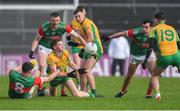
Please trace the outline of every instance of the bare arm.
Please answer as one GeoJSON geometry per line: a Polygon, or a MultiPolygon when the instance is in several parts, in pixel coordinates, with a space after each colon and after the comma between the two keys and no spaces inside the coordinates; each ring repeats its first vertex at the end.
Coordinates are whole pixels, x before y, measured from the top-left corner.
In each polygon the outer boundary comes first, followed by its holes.
{"type": "Polygon", "coordinates": [[[42,36],[40,36],[37,32],[36,38],[33,40],[32,45],[31,51],[33,51],[34,52],[36,48],[37,47],[40,40],[41,40],[42,36]]]}
{"type": "Polygon", "coordinates": [[[109,36],[109,39],[116,38],[123,36],[128,36],[128,35],[127,31],[122,31],[124,32],[119,32],[109,36]]]}
{"type": "Polygon", "coordinates": [[[86,44],[86,41],[81,37],[83,36],[80,36],[77,32],[76,33],[73,29],[70,34],[74,37],[80,40],[83,46],[84,45],[86,44]]]}

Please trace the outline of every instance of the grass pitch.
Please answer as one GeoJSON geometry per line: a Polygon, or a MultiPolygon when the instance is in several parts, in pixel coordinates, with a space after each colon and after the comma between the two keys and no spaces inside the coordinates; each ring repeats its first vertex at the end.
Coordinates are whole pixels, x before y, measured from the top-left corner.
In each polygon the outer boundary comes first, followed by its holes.
{"type": "Polygon", "coordinates": [[[179,110],[180,108],[180,78],[160,78],[161,90],[162,100],[158,102],[154,98],[150,99],[146,99],[144,98],[149,80],[149,78],[134,78],[132,82],[129,87],[128,93],[124,96],[121,98],[114,98],[114,96],[120,88],[122,84],[123,78],[121,77],[97,77],[96,80],[97,88],[97,92],[105,96],[104,98],[81,98],[73,97],[69,95],[68,93],[69,97],[59,97],[60,93],[57,97],[35,97],[31,99],[9,99],[7,94],[8,90],[8,78],[4,76],[0,76],[0,110],[44,110],[42,109],[49,110],[101,110],[155,110],[179,110]]]}

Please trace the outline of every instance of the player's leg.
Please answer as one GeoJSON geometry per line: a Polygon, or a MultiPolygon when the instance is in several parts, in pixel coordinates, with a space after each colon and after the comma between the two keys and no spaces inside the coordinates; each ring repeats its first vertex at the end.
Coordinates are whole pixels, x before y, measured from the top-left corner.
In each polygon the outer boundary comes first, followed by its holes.
{"type": "Polygon", "coordinates": [[[55,90],[58,88],[50,86],[49,88],[50,96],[56,96],[57,91],[55,90]]]}
{"type": "MultiPolygon", "coordinates": [[[[156,66],[156,60],[151,60],[153,61],[149,61],[147,64],[147,68],[149,71],[151,75],[152,78],[152,76],[153,72],[156,66]]],[[[151,82],[151,78],[150,80],[148,86],[148,87],[145,98],[152,98],[153,87],[151,82]]]]}
{"type": "Polygon", "coordinates": [[[84,67],[82,67],[87,69],[87,73],[85,75],[90,86],[93,94],[96,96],[96,88],[94,76],[92,73],[92,69],[93,69],[97,61],[94,57],[90,57],[92,58],[87,59],[84,64],[84,67]]]}
{"type": "Polygon", "coordinates": [[[116,94],[115,97],[121,97],[126,93],[128,89],[127,89],[133,76],[134,76],[134,74],[138,66],[138,64],[134,64],[130,63],[129,66],[127,75],[124,80],[123,85],[119,93],[116,94]]]}
{"type": "Polygon", "coordinates": [[[66,92],[65,89],[65,84],[63,82],[61,85],[61,96],[66,96],[68,95],[64,92],[66,92]]]}
{"type": "MultiPolygon", "coordinates": [[[[88,91],[86,86],[87,82],[87,78],[86,78],[85,74],[81,75],[80,76],[80,80],[81,90],[87,92],[88,91]]],[[[86,60],[81,60],[81,67],[84,67],[84,65],[86,62],[86,60]]]]}
{"type": "MultiPolygon", "coordinates": [[[[79,54],[74,52],[72,56],[73,56],[74,64],[75,62],[76,66],[80,67],[81,63],[81,57],[80,59],[79,54]]],[[[77,75],[76,81],[77,83],[77,87],[80,91],[80,80],[79,82],[80,78],[80,75],[77,75]]]]}
{"type": "Polygon", "coordinates": [[[73,96],[78,97],[87,97],[92,96],[88,93],[83,91],[79,91],[76,86],[72,79],[70,79],[66,81],[65,84],[70,91],[73,96]]]}

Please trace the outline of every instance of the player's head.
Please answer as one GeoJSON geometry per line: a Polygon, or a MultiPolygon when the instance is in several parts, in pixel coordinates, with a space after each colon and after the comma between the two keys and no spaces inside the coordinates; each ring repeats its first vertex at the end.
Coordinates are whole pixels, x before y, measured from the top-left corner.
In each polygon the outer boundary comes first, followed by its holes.
{"type": "Polygon", "coordinates": [[[79,6],[75,9],[74,13],[75,19],[78,21],[76,22],[82,23],[84,20],[86,16],[86,11],[84,7],[83,6],[79,6]]]}
{"type": "Polygon", "coordinates": [[[50,45],[51,45],[52,50],[56,51],[57,52],[62,52],[64,49],[64,45],[62,41],[60,40],[53,40],[50,45]]]}
{"type": "Polygon", "coordinates": [[[58,26],[60,21],[60,17],[58,13],[56,12],[54,12],[50,14],[50,18],[49,21],[52,29],[56,29],[58,26]]]}
{"type": "Polygon", "coordinates": [[[144,19],[142,25],[142,29],[145,34],[148,35],[153,24],[153,21],[149,19],[144,19]]]}
{"type": "Polygon", "coordinates": [[[22,68],[22,72],[25,73],[30,73],[31,71],[34,67],[34,65],[30,62],[25,62],[24,64],[23,62],[22,68]]]}
{"type": "Polygon", "coordinates": [[[155,14],[154,17],[154,23],[156,24],[162,21],[165,21],[165,14],[163,12],[159,12],[155,14]]]}

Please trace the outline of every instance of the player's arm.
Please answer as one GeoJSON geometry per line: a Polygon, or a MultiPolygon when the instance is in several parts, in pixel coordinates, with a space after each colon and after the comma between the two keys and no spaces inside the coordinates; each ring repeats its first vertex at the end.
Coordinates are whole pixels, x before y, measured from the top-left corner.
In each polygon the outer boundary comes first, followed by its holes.
{"type": "Polygon", "coordinates": [[[33,54],[34,56],[34,52],[36,48],[37,47],[39,42],[43,36],[44,34],[44,32],[41,26],[38,30],[38,33],[37,33],[35,38],[32,43],[31,52],[30,50],[29,57],[32,59],[34,59],[33,54]]]}
{"type": "Polygon", "coordinates": [[[18,66],[16,67],[10,70],[14,70],[20,73],[22,72],[22,66],[18,66]]]}
{"type": "Polygon", "coordinates": [[[120,32],[113,34],[109,36],[109,39],[116,38],[123,36],[128,36],[128,31],[123,31],[121,32],[120,32]]]}
{"type": "Polygon", "coordinates": [[[76,32],[68,25],[66,25],[66,32],[70,34],[71,36],[76,38],[80,40],[83,46],[84,44],[85,46],[86,42],[83,38],[82,36],[81,36],[76,32]]]}
{"type": "Polygon", "coordinates": [[[150,43],[149,48],[148,48],[145,59],[142,65],[143,69],[146,69],[146,64],[148,60],[148,59],[150,56],[153,49],[155,49],[156,43],[156,39],[154,38],[150,38],[149,42],[150,40],[150,43]]]}

